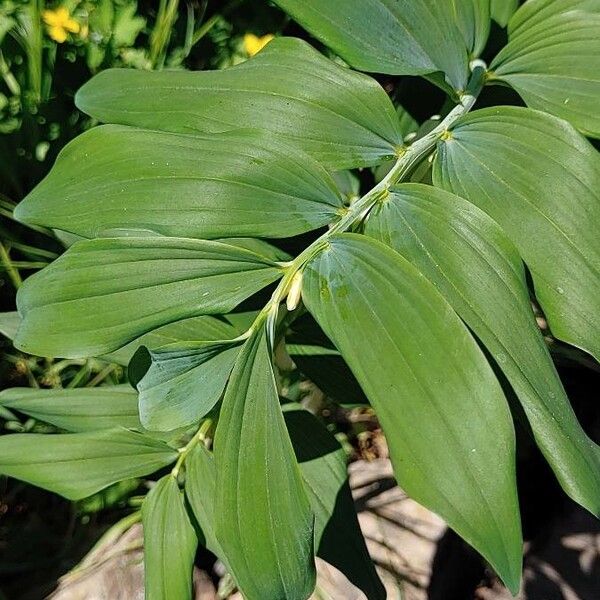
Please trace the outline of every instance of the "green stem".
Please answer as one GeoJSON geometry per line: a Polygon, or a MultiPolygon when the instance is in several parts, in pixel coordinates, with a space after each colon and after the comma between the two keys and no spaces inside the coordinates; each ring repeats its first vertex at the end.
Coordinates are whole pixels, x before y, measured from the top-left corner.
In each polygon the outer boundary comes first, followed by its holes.
{"type": "Polygon", "coordinates": [[[198,430],[185,447],[179,449],[180,454],[174,467],[171,472],[173,477],[177,478],[182,466],[190,452],[201,442],[203,443],[205,440],[209,431],[213,424],[212,419],[205,419],[200,426],[198,430]]]}
{"type": "Polygon", "coordinates": [[[5,269],[15,288],[15,289],[19,289],[22,283],[21,277],[18,271],[10,257],[8,252],[3,244],[0,241],[0,261],[5,269]]]}

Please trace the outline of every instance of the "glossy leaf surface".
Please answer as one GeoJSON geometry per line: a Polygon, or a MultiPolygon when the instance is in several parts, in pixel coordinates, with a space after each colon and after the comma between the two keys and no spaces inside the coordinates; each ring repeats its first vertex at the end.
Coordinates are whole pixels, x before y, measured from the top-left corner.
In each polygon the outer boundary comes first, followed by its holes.
{"type": "Polygon", "coordinates": [[[300,39],[281,38],[272,41],[257,55],[243,64],[220,71],[189,72],[183,71],[145,72],[127,69],[103,71],[82,87],[76,97],[77,107],[101,121],[182,133],[214,133],[250,128],[261,130],[275,139],[284,139],[312,155],[331,170],[376,164],[394,155],[402,142],[393,105],[382,88],[373,79],[340,66],[327,59],[300,39]]]}
{"type": "Polygon", "coordinates": [[[102,239],[79,242],[48,267],[28,279],[18,292],[18,308],[24,318],[14,343],[22,350],[39,355],[74,357],[97,355],[114,350],[146,332],[167,323],[198,315],[227,313],[242,301],[278,278],[281,272],[274,262],[245,249],[223,243],[179,238],[153,237],[102,239]]]}
{"type": "Polygon", "coordinates": [[[342,202],[333,182],[325,170],[309,157],[272,137],[267,138],[259,133],[241,133],[206,136],[176,134],[112,125],[94,128],[80,136],[61,152],[51,172],[16,208],[15,217],[23,222],[61,229],[86,237],[109,237],[122,230],[137,231],[139,236],[154,233],[168,236],[212,239],[225,236],[288,237],[318,228],[337,219],[342,202]]]}
{"type": "Polygon", "coordinates": [[[225,554],[233,575],[244,596],[250,600],[273,598],[304,600],[312,593],[315,583],[315,571],[313,555],[313,515],[281,411],[265,333],[257,332],[244,344],[232,372],[223,400],[214,442],[216,469],[216,537],[225,554]]]}
{"type": "Polygon", "coordinates": [[[16,478],[57,493],[71,500],[84,498],[114,483],[125,479],[147,475],[173,462],[177,457],[177,451],[162,442],[125,429],[111,429],[103,431],[54,435],[48,434],[15,434],[0,436],[0,473],[16,478]]]}
{"type": "Polygon", "coordinates": [[[600,514],[600,449],[587,437],[577,421],[535,320],[530,302],[523,265],[517,251],[501,229],[489,216],[472,204],[452,194],[425,185],[406,184],[394,187],[393,194],[370,213],[365,232],[393,248],[418,268],[435,286],[484,344],[512,385],[524,408],[537,442],[567,493],[595,514],[600,514]]]}
{"type": "Polygon", "coordinates": [[[393,75],[418,75],[442,71],[455,89],[464,89],[468,73],[467,56],[465,44],[455,18],[453,2],[441,2],[434,0],[344,0],[275,0],[277,4],[309,31],[337,53],[353,67],[360,70],[393,75]]]}
{"type": "Polygon", "coordinates": [[[411,497],[439,514],[466,540],[485,556],[512,590],[518,589],[521,565],[520,521],[516,495],[514,433],[507,404],[495,376],[476,343],[451,307],[417,269],[389,248],[374,240],[353,234],[343,234],[332,238],[329,245],[310,262],[304,276],[303,298],[308,308],[348,362],[375,410],[386,434],[393,466],[399,483],[411,497]]]}
{"type": "Polygon", "coordinates": [[[141,426],[138,415],[137,393],[127,385],[91,388],[57,389],[14,388],[0,391],[0,405],[16,410],[27,415],[71,432],[85,432],[117,427],[136,428],[140,430],[141,426]]]}
{"type": "Polygon", "coordinates": [[[169,600],[192,598],[192,575],[197,543],[196,534],[187,514],[182,494],[175,478],[170,474],[157,481],[142,503],[142,517],[144,537],[144,562],[145,596],[146,600],[169,600]]]}
{"type": "Polygon", "coordinates": [[[514,14],[509,23],[509,42],[489,66],[495,77],[510,84],[522,97],[531,108],[544,110],[569,121],[585,134],[594,137],[600,137],[600,115],[598,111],[600,100],[600,0],[529,0],[514,14]]]}
{"type": "Polygon", "coordinates": [[[536,294],[555,336],[586,350],[600,358],[600,239],[597,229],[600,218],[600,157],[595,149],[566,122],[541,112],[515,107],[501,107],[476,111],[459,121],[453,129],[450,137],[439,144],[433,170],[433,183],[467,199],[489,214],[501,225],[515,245],[531,271],[536,294]]]}

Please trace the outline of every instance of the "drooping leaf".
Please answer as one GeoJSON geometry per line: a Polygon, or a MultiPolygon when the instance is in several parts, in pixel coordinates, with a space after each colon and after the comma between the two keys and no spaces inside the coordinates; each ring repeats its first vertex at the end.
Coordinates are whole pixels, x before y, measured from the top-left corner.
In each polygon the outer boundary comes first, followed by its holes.
{"type": "Polygon", "coordinates": [[[145,498],[142,507],[142,517],[144,537],[144,559],[145,599],[150,600],[168,600],[192,598],[192,575],[197,543],[197,537],[184,505],[183,496],[173,475],[169,474],[158,481],[145,498]]]}
{"type": "Polygon", "coordinates": [[[240,346],[239,342],[223,340],[207,342],[176,343],[150,352],[152,363],[146,374],[138,384],[140,417],[142,423],[147,429],[167,431],[186,426],[198,421],[210,411],[218,401],[222,394],[238,354],[240,346]]]}
{"type": "Polygon", "coordinates": [[[514,14],[509,23],[509,43],[501,51],[490,65],[493,77],[509,83],[531,108],[544,110],[569,121],[585,134],[594,137],[600,137],[600,115],[598,109],[600,102],[600,0],[529,0],[514,14]]]}
{"type": "Polygon", "coordinates": [[[468,75],[467,54],[464,41],[455,18],[453,2],[440,2],[436,0],[409,0],[402,2],[395,0],[330,0],[326,2],[319,0],[274,0],[277,4],[309,31],[337,53],[353,67],[360,70],[393,75],[419,75],[442,71],[454,89],[464,89],[468,75]]]}
{"type": "Polygon", "coordinates": [[[491,0],[491,16],[500,26],[505,27],[513,13],[516,11],[519,5],[519,0],[491,0]]]}
{"type": "Polygon", "coordinates": [[[340,444],[314,416],[297,404],[290,403],[283,406],[284,418],[300,468],[315,518],[315,546],[317,555],[339,570],[370,599],[386,598],[385,590],[375,570],[360,529],[349,485],[345,453],[340,444]]]}
{"type": "Polygon", "coordinates": [[[315,583],[315,570],[313,556],[313,515],[281,411],[265,333],[261,330],[250,337],[241,350],[225,392],[214,442],[216,469],[216,537],[226,556],[234,578],[247,600],[261,600],[265,598],[280,598],[304,600],[312,593],[315,583]]]}
{"type": "Polygon", "coordinates": [[[244,249],[218,242],[177,238],[150,237],[101,239],[78,242],[48,267],[28,279],[20,289],[17,300],[19,310],[24,318],[15,340],[16,346],[27,352],[40,355],[72,357],[96,355],[112,351],[148,331],[167,323],[198,315],[226,313],[246,298],[278,278],[282,272],[275,262],[244,249]]]}
{"type": "Polygon", "coordinates": [[[213,454],[201,443],[191,451],[185,462],[186,469],[185,488],[185,493],[195,517],[204,536],[204,545],[227,565],[227,558],[216,537],[215,525],[216,470],[213,454]]]}
{"type": "Polygon", "coordinates": [[[522,263],[517,251],[501,229],[488,215],[464,199],[430,186],[414,184],[404,184],[394,188],[393,193],[370,214],[364,232],[388,244],[418,268],[435,286],[481,340],[511,383],[522,404],[538,444],[568,494],[595,514],[600,514],[600,450],[586,435],[577,421],[535,320],[531,306],[522,263]]]}
{"type": "Polygon", "coordinates": [[[600,157],[591,145],[566,122],[541,112],[519,107],[501,107],[476,111],[457,122],[449,136],[439,144],[433,168],[433,183],[467,199],[489,214],[501,225],[515,245],[531,271],[536,294],[555,336],[586,350],[596,357],[600,358],[600,237],[597,233],[597,225],[600,221],[600,157]]]}
{"type": "Polygon", "coordinates": [[[514,433],[507,404],[498,382],[480,349],[451,307],[417,269],[392,250],[377,241],[353,233],[332,237],[328,246],[308,263],[304,276],[303,298],[307,307],[344,356],[374,408],[386,434],[392,461],[399,483],[411,497],[437,513],[492,564],[509,588],[515,592],[519,586],[521,563],[520,521],[516,494],[514,433]]]}
{"type": "Polygon", "coordinates": [[[103,431],[54,435],[44,434],[16,434],[0,436],[0,473],[16,478],[57,493],[71,500],[84,498],[116,482],[129,478],[147,475],[173,462],[177,457],[177,451],[164,443],[141,434],[124,429],[108,429],[103,431]]]}
{"type": "Polygon", "coordinates": [[[137,405],[137,393],[128,386],[108,386],[93,388],[57,389],[13,388],[0,391],[0,405],[13,409],[39,420],[46,422],[71,432],[93,431],[117,427],[134,428],[141,429],[137,405]]]}
{"type": "Polygon", "coordinates": [[[465,41],[470,57],[478,57],[485,47],[489,34],[491,22],[490,8],[490,0],[452,0],[456,21],[465,41]]]}
{"type": "Polygon", "coordinates": [[[13,340],[21,320],[19,315],[17,311],[10,312],[6,312],[0,313],[0,333],[8,338],[8,339],[13,340]]]}
{"type": "Polygon", "coordinates": [[[277,139],[284,139],[310,154],[331,170],[372,165],[394,156],[402,142],[393,106],[383,89],[371,78],[344,68],[325,58],[303,41],[293,38],[280,38],[274,40],[256,56],[240,65],[220,71],[191,72],[178,71],[145,72],[128,69],[103,71],[82,87],[76,97],[77,107],[101,121],[182,133],[215,133],[245,128],[259,129],[277,139]]]}
{"type": "Polygon", "coordinates": [[[179,342],[189,342],[197,340],[210,340],[231,339],[238,336],[240,332],[223,319],[213,316],[206,315],[198,317],[193,317],[164,325],[145,334],[119,349],[106,355],[106,359],[121,365],[127,365],[137,350],[142,346],[152,350],[160,347],[179,342]]]}
{"type": "Polygon", "coordinates": [[[16,208],[15,217],[23,222],[61,229],[87,237],[110,237],[120,230],[137,231],[137,235],[156,233],[167,236],[211,239],[224,236],[289,237],[326,225],[338,218],[342,202],[329,175],[317,162],[271,136],[245,132],[206,136],[177,134],[112,125],[94,128],[80,136],[63,150],[51,172],[16,208]]]}

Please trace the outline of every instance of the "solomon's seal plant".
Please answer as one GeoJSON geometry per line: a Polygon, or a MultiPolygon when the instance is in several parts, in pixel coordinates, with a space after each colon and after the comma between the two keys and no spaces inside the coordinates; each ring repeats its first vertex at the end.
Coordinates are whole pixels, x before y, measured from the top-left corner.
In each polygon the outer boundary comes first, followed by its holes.
{"type": "Polygon", "coordinates": [[[555,337],[600,358],[600,156],[584,136],[600,137],[600,0],[527,0],[523,6],[485,0],[276,0],[281,7],[350,66],[332,61],[294,37],[275,39],[246,63],[218,72],[108,70],[96,76],[77,93],[78,107],[104,124],[81,135],[62,152],[49,176],[17,207],[16,217],[26,223],[62,230],[80,237],[59,259],[24,283],[17,298],[22,321],[14,343],[25,352],[69,358],[107,355],[131,358],[130,377],[135,388],[98,389],[98,401],[71,411],[68,390],[40,402],[40,393],[5,392],[2,403],[60,426],[64,435],[17,434],[1,438],[0,471],[73,498],[82,498],[116,481],[173,466],[148,494],[142,509],[146,541],[146,581],[148,598],[188,598],[196,546],[203,543],[223,561],[247,599],[306,599],[315,587],[315,554],[342,570],[371,599],[385,596],[359,531],[347,484],[343,451],[325,428],[298,405],[280,403],[272,359],[275,347],[288,341],[296,323],[313,317],[321,331],[320,345],[311,340],[303,352],[340,353],[375,411],[386,434],[396,478],[411,497],[437,513],[491,564],[513,593],[520,587],[522,542],[515,476],[515,436],[506,392],[515,395],[537,443],[567,495],[597,516],[600,512],[600,451],[577,422],[532,312],[530,294],[540,306],[555,337]],[[424,76],[447,93],[449,109],[436,126],[404,138],[400,115],[378,82],[361,72],[424,76]],[[351,202],[338,190],[332,172],[384,164],[388,170],[373,188],[351,202]],[[501,106],[472,110],[484,85],[513,86],[527,107],[501,106]],[[493,19],[507,27],[508,43],[487,66],[480,58],[493,19]],[[319,230],[296,256],[285,255],[273,241],[319,230]],[[271,284],[270,297],[261,310],[239,318],[238,305],[271,284]]]}

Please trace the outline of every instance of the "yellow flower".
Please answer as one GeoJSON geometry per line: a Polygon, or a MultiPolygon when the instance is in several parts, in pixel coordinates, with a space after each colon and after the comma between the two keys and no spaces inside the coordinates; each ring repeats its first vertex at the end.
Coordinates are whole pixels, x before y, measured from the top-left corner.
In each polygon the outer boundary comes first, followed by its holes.
{"type": "Polygon", "coordinates": [[[54,10],[43,10],[42,17],[48,28],[48,35],[54,40],[59,43],[63,43],[67,38],[68,32],[75,33],[79,32],[80,26],[78,22],[72,19],[68,11],[65,7],[60,7],[54,10]]]}
{"type": "Polygon", "coordinates": [[[246,33],[243,38],[244,50],[250,57],[256,54],[274,38],[274,34],[267,34],[260,37],[254,34],[250,33],[246,33]]]}

